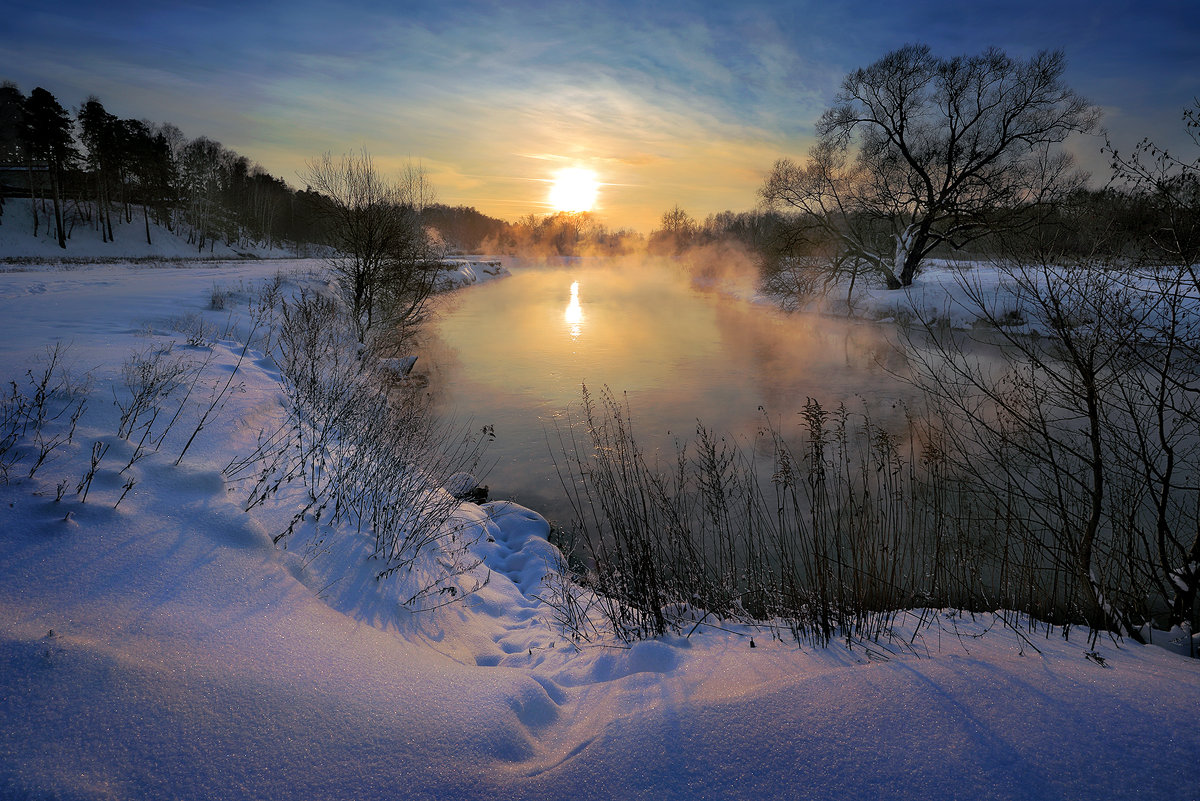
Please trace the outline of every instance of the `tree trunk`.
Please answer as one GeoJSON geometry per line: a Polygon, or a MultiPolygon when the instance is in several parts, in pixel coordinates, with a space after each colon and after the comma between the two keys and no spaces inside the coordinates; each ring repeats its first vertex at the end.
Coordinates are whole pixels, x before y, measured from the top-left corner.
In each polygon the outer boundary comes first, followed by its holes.
{"type": "Polygon", "coordinates": [[[907,254],[899,276],[899,282],[902,287],[907,287],[911,286],[914,280],[916,271],[922,260],[919,250],[915,249],[907,254]]]}
{"type": "Polygon", "coordinates": [[[26,164],[29,186],[31,207],[34,225],[33,236],[37,238],[39,231],[39,217],[36,200],[33,176],[32,164],[28,160],[26,164]]]}
{"type": "Polygon", "coordinates": [[[98,220],[102,236],[102,242],[112,242],[112,235],[111,218],[107,211],[109,204],[106,185],[102,177],[98,176],[98,220]]]}
{"type": "Polygon", "coordinates": [[[53,204],[55,219],[57,240],[60,248],[65,249],[66,245],[65,229],[64,228],[60,201],[59,178],[56,170],[51,168],[51,185],[53,197],[53,204]]]}
{"type": "Polygon", "coordinates": [[[927,222],[919,224],[910,224],[902,234],[896,236],[896,253],[894,265],[898,270],[898,280],[899,286],[894,288],[908,287],[912,285],[917,270],[922,260],[928,240],[930,224],[927,222]]]}

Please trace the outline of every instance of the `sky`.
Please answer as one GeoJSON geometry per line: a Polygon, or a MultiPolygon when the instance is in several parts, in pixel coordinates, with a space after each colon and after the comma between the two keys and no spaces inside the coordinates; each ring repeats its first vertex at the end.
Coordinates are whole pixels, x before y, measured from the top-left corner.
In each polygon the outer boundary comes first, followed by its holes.
{"type": "MultiPolygon", "coordinates": [[[[993,45],[1018,58],[1061,47],[1068,58],[1066,82],[1104,110],[1103,124],[1120,150],[1147,136],[1178,151],[1188,143],[1179,115],[1200,93],[1200,19],[1194,0],[1153,0],[1142,3],[962,0],[659,3],[648,0],[578,3],[494,2],[169,2],[7,2],[0,30],[0,80],[14,81],[24,93],[42,85],[72,111],[94,94],[117,116],[175,123],[190,137],[205,135],[250,158],[294,186],[302,187],[306,160],[365,148],[386,171],[415,160],[425,166],[443,203],[468,206],[506,220],[552,211],[548,195],[556,171],[571,167],[593,170],[601,184],[595,214],[611,228],[654,229],[664,211],[676,204],[700,220],[714,211],[753,209],[759,187],[776,158],[803,157],[812,141],[813,126],[846,74],[911,41],[928,43],[937,55],[975,54],[993,45]]],[[[1106,173],[1098,136],[1072,142],[1083,165],[1102,183],[1106,173]]]]}

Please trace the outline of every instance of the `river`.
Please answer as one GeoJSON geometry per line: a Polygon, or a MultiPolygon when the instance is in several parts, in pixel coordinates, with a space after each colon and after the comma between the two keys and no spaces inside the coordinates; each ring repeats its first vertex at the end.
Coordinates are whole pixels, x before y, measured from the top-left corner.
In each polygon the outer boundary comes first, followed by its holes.
{"type": "Polygon", "coordinates": [[[676,440],[692,437],[698,420],[709,428],[748,443],[764,421],[764,411],[785,435],[798,432],[798,413],[808,396],[830,406],[844,401],[853,411],[868,406],[879,423],[904,425],[904,400],[913,398],[913,389],[896,377],[907,367],[890,327],[822,315],[786,314],[764,304],[737,299],[722,291],[695,285],[681,269],[668,262],[643,261],[633,266],[581,259],[544,266],[510,260],[511,277],[461,289],[437,299],[437,315],[420,347],[420,370],[428,376],[440,410],[478,427],[493,425],[496,438],[488,448],[489,469],[483,479],[494,497],[513,499],[554,519],[565,515],[565,501],[551,454],[569,417],[579,418],[582,385],[596,394],[605,387],[628,400],[639,442],[648,453],[658,449],[673,458],[676,440]]]}

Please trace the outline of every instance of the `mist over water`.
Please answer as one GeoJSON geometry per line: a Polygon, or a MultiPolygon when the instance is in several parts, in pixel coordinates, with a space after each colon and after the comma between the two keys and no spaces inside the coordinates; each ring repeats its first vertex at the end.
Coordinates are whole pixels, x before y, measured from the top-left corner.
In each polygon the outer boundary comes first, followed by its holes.
{"type": "Polygon", "coordinates": [[[484,478],[495,498],[512,498],[552,518],[565,517],[565,502],[549,449],[557,443],[556,425],[566,433],[567,416],[580,419],[583,383],[596,395],[606,386],[629,402],[639,443],[648,453],[660,451],[666,464],[673,460],[677,442],[693,438],[697,421],[750,447],[767,414],[786,437],[799,434],[799,411],[809,396],[831,408],[844,401],[854,411],[866,405],[876,420],[898,431],[906,425],[903,404],[916,398],[914,390],[894,375],[907,369],[905,359],[882,326],[818,315],[786,314],[695,283],[691,273],[671,261],[647,258],[620,263],[599,259],[582,259],[545,265],[511,262],[513,277],[461,290],[440,299],[438,314],[419,353],[418,371],[425,373],[442,412],[495,428],[495,440],[487,451],[493,465],[484,478]]]}

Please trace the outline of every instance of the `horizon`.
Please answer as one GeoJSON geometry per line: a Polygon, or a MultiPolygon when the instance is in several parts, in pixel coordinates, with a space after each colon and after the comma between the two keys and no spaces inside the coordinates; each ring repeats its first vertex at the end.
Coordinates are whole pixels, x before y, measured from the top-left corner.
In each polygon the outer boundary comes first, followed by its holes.
{"type": "MultiPolygon", "coordinates": [[[[1128,150],[1145,136],[1174,151],[1188,139],[1179,114],[1200,92],[1200,20],[1180,3],[1158,2],[1134,11],[1118,3],[987,4],[967,10],[931,0],[897,10],[876,1],[824,6],[755,2],[734,9],[711,3],[650,7],[615,1],[584,9],[465,2],[432,8],[363,2],[347,7],[318,2],[245,8],[219,2],[175,7],[135,2],[117,10],[70,2],[51,8],[17,1],[0,42],[10,57],[0,80],[14,81],[24,94],[42,85],[72,112],[91,94],[119,117],[174,123],[190,138],[207,135],[295,187],[308,159],[365,148],[386,171],[417,161],[427,168],[440,203],[467,206],[507,221],[558,210],[551,196],[557,174],[570,169],[595,175],[595,219],[613,229],[653,230],[666,210],[677,205],[699,221],[718,211],[755,209],[758,189],[776,158],[805,156],[820,112],[831,102],[844,75],[911,41],[928,43],[936,55],[973,54],[993,45],[1020,59],[1044,49],[1063,49],[1067,57],[1066,83],[1104,110],[1103,124],[1119,149],[1128,150]]],[[[1102,181],[1107,167],[1097,135],[1071,143],[1081,165],[1102,181]]]]}

